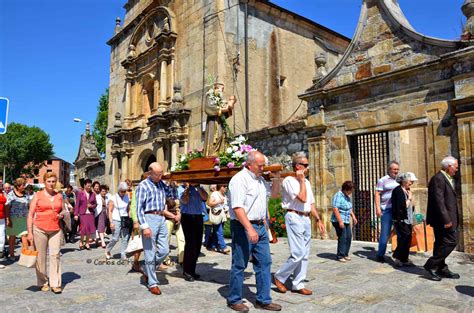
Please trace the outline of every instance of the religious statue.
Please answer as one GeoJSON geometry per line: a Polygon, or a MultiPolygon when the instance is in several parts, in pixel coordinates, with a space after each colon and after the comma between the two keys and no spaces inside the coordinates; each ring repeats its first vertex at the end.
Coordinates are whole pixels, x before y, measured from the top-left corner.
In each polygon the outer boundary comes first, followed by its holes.
{"type": "Polygon", "coordinates": [[[214,83],[212,87],[207,94],[205,109],[207,116],[205,135],[204,156],[216,156],[221,152],[225,151],[227,141],[233,137],[232,132],[227,124],[226,119],[232,115],[232,111],[236,100],[235,96],[230,96],[227,101],[223,98],[224,87],[224,83],[214,83]]]}

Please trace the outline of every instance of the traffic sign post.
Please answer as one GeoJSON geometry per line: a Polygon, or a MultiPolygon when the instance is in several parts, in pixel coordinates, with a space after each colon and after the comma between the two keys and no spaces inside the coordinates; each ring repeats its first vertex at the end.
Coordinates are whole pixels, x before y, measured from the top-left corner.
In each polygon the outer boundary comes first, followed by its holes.
{"type": "Polygon", "coordinates": [[[9,112],[9,100],[6,98],[4,98],[0,97],[0,134],[4,134],[7,132],[8,110],[9,112]]]}

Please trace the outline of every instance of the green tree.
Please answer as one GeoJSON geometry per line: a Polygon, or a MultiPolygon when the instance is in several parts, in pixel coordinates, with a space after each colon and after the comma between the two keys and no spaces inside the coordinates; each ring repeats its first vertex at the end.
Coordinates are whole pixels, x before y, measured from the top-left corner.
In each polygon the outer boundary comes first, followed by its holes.
{"type": "Polygon", "coordinates": [[[23,174],[32,177],[36,174],[39,168],[44,165],[44,161],[50,159],[53,155],[53,146],[50,142],[50,137],[45,131],[35,126],[31,127],[20,123],[10,123],[6,134],[0,136],[0,164],[5,165],[7,179],[11,181],[23,174]]]}
{"type": "Polygon", "coordinates": [[[105,155],[106,145],[106,134],[108,122],[108,114],[109,92],[108,87],[105,92],[100,96],[99,103],[97,107],[97,114],[96,119],[94,123],[92,134],[96,142],[96,145],[99,153],[103,156],[105,155]]]}

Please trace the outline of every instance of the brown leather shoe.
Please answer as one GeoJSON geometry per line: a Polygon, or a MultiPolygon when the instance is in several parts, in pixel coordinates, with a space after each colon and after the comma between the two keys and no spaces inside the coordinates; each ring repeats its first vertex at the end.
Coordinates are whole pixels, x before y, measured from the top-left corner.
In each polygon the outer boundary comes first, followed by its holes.
{"type": "Polygon", "coordinates": [[[274,283],[276,287],[280,293],[286,293],[287,291],[287,289],[283,283],[281,282],[274,276],[273,279],[274,277],[274,283]]]}
{"type": "Polygon", "coordinates": [[[282,308],[281,305],[274,303],[264,304],[257,302],[256,301],[255,307],[259,309],[267,310],[272,311],[281,311],[282,308]]]}
{"type": "Polygon", "coordinates": [[[311,290],[304,288],[297,290],[292,290],[293,293],[297,293],[303,295],[312,295],[313,292],[311,290]]]}
{"type": "Polygon", "coordinates": [[[228,307],[236,311],[243,312],[248,312],[249,310],[249,309],[245,304],[241,303],[238,303],[234,304],[228,304],[228,307]]]}
{"type": "Polygon", "coordinates": [[[149,290],[152,294],[157,295],[161,295],[161,289],[160,291],[159,287],[155,286],[150,288],[149,289],[149,290]]]}

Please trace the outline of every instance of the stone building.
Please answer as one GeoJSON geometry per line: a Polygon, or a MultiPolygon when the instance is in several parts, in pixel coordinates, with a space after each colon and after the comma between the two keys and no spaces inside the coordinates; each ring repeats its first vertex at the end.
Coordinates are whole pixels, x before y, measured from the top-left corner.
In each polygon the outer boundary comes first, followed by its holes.
{"type": "Polygon", "coordinates": [[[100,155],[98,151],[94,137],[90,134],[90,124],[86,123],[85,133],[81,135],[80,143],[79,147],[78,154],[74,163],[75,169],[74,177],[76,186],[82,186],[85,179],[89,178],[89,179],[103,183],[105,182],[105,169],[104,162],[100,155]]]}
{"type": "Polygon", "coordinates": [[[402,171],[411,171],[417,174],[419,180],[414,187],[417,213],[426,213],[428,180],[440,169],[440,162],[445,155],[452,155],[460,159],[460,174],[456,180],[456,186],[462,223],[459,249],[468,252],[474,252],[474,200],[473,167],[474,133],[474,43],[472,39],[474,12],[474,0],[465,0],[462,10],[468,19],[462,39],[453,41],[434,38],[418,33],[405,18],[396,0],[363,0],[360,16],[354,37],[338,64],[317,80],[299,97],[307,102],[308,115],[305,128],[312,170],[311,175],[315,186],[317,207],[328,215],[331,208],[331,197],[345,180],[353,180],[357,187],[354,196],[355,211],[360,223],[355,228],[355,238],[359,240],[377,241],[378,225],[373,204],[373,196],[376,180],[385,174],[387,162],[392,159],[400,161],[402,171]]]}
{"type": "Polygon", "coordinates": [[[209,76],[226,84],[225,96],[236,94],[237,102],[233,117],[227,121],[236,134],[274,127],[305,116],[307,111],[306,104],[298,99],[298,94],[307,86],[307,82],[335,66],[349,44],[349,39],[327,28],[284,9],[268,1],[258,0],[245,1],[231,0],[204,1],[164,0],[129,0],[124,7],[126,11],[124,21],[116,20],[115,35],[107,42],[111,47],[109,118],[108,138],[106,148],[105,172],[111,186],[115,186],[119,180],[129,178],[136,182],[150,163],[158,159],[168,167],[176,162],[177,156],[191,148],[201,148],[206,117],[203,109],[205,94],[210,86],[209,76]],[[244,76],[247,69],[250,83],[248,88],[249,114],[245,109],[247,91],[244,76]],[[246,42],[248,46],[248,68],[244,67],[246,42]],[[245,25],[249,35],[245,37],[245,25]]]}

